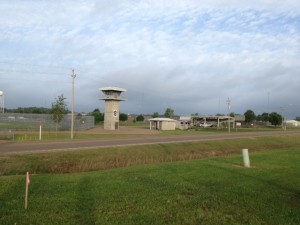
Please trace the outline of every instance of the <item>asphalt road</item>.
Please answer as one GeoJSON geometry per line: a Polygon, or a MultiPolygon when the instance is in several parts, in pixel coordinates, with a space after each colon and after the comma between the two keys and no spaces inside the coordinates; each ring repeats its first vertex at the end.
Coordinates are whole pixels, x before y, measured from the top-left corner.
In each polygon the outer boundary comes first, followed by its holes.
{"type": "Polygon", "coordinates": [[[0,141],[0,155],[9,154],[26,153],[30,153],[52,151],[60,151],[97,148],[112,147],[122,146],[155,144],[170,143],[191,142],[195,142],[211,140],[233,139],[242,138],[250,138],[268,136],[280,136],[294,134],[300,134],[300,131],[276,131],[272,132],[257,132],[237,133],[235,132],[223,134],[205,134],[201,135],[185,136],[152,136],[144,137],[146,136],[127,138],[129,137],[119,138],[110,138],[88,139],[79,139],[56,141],[0,141]]]}

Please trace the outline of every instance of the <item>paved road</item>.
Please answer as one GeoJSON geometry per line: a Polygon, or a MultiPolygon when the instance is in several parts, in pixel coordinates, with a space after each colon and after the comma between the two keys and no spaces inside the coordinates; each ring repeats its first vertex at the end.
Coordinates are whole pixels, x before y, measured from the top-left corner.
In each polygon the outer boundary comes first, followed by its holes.
{"type": "Polygon", "coordinates": [[[66,150],[89,149],[94,148],[114,147],[118,146],[139,145],[169,143],[191,142],[195,142],[211,140],[233,139],[242,138],[250,138],[268,136],[280,136],[294,134],[300,134],[300,131],[288,131],[282,132],[276,131],[274,132],[260,132],[238,133],[233,132],[225,134],[214,134],[206,135],[208,134],[189,136],[156,136],[125,138],[110,138],[88,139],[80,139],[57,141],[4,141],[0,142],[0,154],[32,153],[35,152],[55,151],[66,150]]]}

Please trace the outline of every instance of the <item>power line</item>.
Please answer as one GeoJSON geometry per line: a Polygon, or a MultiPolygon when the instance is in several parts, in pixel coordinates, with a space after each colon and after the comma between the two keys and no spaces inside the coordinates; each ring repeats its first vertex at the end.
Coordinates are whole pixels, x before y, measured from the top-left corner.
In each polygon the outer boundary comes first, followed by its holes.
{"type": "Polygon", "coordinates": [[[21,65],[26,66],[41,67],[45,67],[43,68],[47,67],[50,68],[48,67],[55,68],[59,68],[69,70],[73,67],[60,66],[50,65],[35,64],[27,63],[11,62],[1,62],[0,60],[0,64],[6,64],[21,65]]]}
{"type": "Polygon", "coordinates": [[[49,72],[41,71],[37,71],[21,70],[8,70],[0,69],[1,72],[12,73],[23,73],[21,74],[27,73],[34,74],[49,75],[66,75],[66,73],[49,72]]]}

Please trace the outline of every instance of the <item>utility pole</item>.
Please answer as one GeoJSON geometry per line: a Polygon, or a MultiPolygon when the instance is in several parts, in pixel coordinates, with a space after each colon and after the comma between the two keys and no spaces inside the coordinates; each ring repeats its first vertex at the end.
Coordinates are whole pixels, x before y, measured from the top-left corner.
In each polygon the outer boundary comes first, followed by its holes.
{"type": "Polygon", "coordinates": [[[268,110],[267,108],[268,112],[268,116],[269,115],[270,109],[269,108],[270,96],[270,92],[268,92],[268,110]]]}
{"type": "Polygon", "coordinates": [[[2,91],[0,91],[0,113],[4,113],[4,92],[2,91]]]}
{"type": "Polygon", "coordinates": [[[281,115],[282,119],[282,123],[281,126],[282,124],[282,129],[285,130],[287,130],[285,128],[285,124],[284,111],[284,107],[280,107],[281,115]]]}
{"type": "Polygon", "coordinates": [[[231,102],[229,98],[228,98],[226,102],[227,103],[228,111],[228,131],[230,134],[230,110],[231,104],[230,106],[231,102]]]}
{"type": "Polygon", "coordinates": [[[76,77],[76,75],[74,71],[74,69],[72,69],[72,76],[71,74],[72,80],[72,107],[71,122],[71,139],[75,138],[74,137],[74,133],[73,135],[74,131],[74,81],[76,77]]]}

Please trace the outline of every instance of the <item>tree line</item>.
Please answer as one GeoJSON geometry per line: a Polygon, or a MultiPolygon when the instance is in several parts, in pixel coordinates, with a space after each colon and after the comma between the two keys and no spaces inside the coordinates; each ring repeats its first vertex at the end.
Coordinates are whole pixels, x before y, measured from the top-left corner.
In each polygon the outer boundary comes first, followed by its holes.
{"type": "MultiPolygon", "coordinates": [[[[51,108],[39,107],[19,107],[15,109],[5,109],[5,112],[10,113],[22,113],[43,114],[51,114],[51,117],[56,124],[60,123],[65,114],[71,112],[67,108],[66,99],[63,95],[59,95],[52,104],[51,108]]],[[[249,124],[253,123],[254,121],[269,122],[275,126],[282,124],[283,119],[282,115],[276,112],[269,113],[265,112],[259,115],[256,115],[253,110],[248,109],[244,114],[245,118],[245,122],[249,124]]],[[[104,121],[104,114],[97,108],[87,114],[95,117],[95,124],[104,121]]],[[[160,115],[157,111],[152,114],[152,118],[164,117],[167,118],[174,118],[174,109],[170,108],[166,108],[164,115],[160,115]]],[[[128,115],[124,113],[119,113],[119,121],[128,121],[128,115]]],[[[135,116],[134,121],[144,121],[144,117],[141,113],[140,115],[135,116]]],[[[234,117],[235,115],[239,115],[232,112],[231,111],[230,116],[234,117]]],[[[300,117],[296,117],[295,120],[300,121],[300,117]]],[[[196,116],[199,114],[197,113],[190,115],[196,116]]],[[[216,114],[216,116],[220,116],[223,114],[216,114]]]]}
{"type": "Polygon", "coordinates": [[[272,125],[277,126],[282,124],[283,120],[284,119],[282,115],[276,112],[269,113],[265,112],[259,115],[257,115],[251,110],[249,109],[244,113],[245,117],[245,122],[247,123],[251,123],[254,121],[270,122],[272,125]]]}

